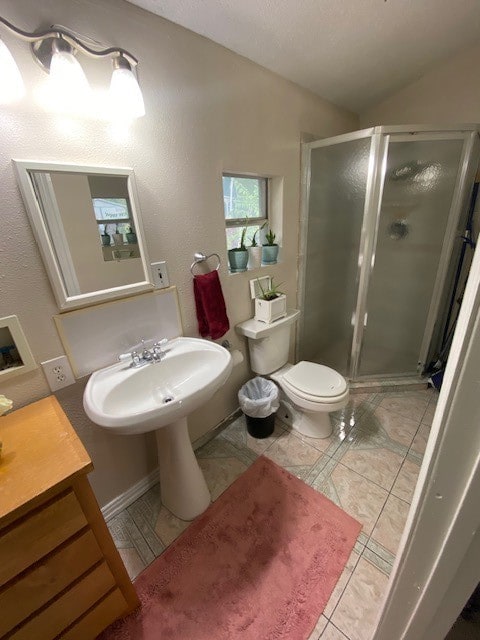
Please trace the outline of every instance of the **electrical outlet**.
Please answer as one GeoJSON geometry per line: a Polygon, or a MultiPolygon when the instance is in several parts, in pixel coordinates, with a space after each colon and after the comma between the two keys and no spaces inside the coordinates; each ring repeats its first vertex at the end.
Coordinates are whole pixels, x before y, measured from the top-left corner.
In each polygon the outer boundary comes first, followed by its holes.
{"type": "Polygon", "coordinates": [[[166,262],[164,260],[159,262],[151,263],[151,271],[154,283],[156,288],[165,288],[169,286],[169,280],[166,262]]]}
{"type": "Polygon", "coordinates": [[[76,382],[69,362],[67,356],[64,355],[41,363],[45,375],[50,388],[52,392],[73,384],[76,382]]]}

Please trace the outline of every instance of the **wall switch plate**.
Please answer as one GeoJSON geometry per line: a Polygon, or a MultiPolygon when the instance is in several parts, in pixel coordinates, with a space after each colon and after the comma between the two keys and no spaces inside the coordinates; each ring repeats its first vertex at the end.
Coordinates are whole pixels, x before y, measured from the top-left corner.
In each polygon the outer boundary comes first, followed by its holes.
{"type": "Polygon", "coordinates": [[[154,283],[156,288],[165,288],[169,286],[169,279],[167,267],[165,260],[159,262],[151,263],[151,271],[154,283]]]}
{"type": "Polygon", "coordinates": [[[252,300],[261,295],[261,290],[259,284],[259,280],[264,290],[268,289],[271,285],[271,276],[261,276],[263,277],[256,278],[249,281],[250,285],[250,294],[252,300]]]}
{"type": "Polygon", "coordinates": [[[69,362],[67,356],[64,355],[41,363],[43,370],[50,388],[52,392],[71,385],[75,383],[75,379],[69,362]]]}

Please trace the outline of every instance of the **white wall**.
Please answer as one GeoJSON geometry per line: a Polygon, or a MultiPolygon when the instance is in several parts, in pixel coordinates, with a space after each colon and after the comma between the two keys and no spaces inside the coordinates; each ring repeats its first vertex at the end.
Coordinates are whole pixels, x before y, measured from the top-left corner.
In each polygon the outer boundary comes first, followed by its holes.
{"type": "Polygon", "coordinates": [[[386,124],[456,123],[480,123],[480,84],[478,80],[478,70],[480,66],[480,43],[473,47],[469,47],[450,59],[437,65],[415,82],[408,85],[385,100],[360,113],[360,121],[362,127],[386,124]]]}
{"type": "MultiPolygon", "coordinates": [[[[358,128],[357,118],[216,44],[120,0],[2,0],[2,16],[29,31],[58,23],[107,44],[125,47],[140,59],[139,73],[148,113],[123,137],[115,136],[103,121],[74,119],[69,121],[44,111],[34,103],[31,90],[45,81],[45,76],[33,61],[27,45],[0,31],[15,56],[31,93],[19,106],[0,107],[0,208],[3,230],[0,236],[0,315],[18,314],[37,363],[64,353],[52,319],[58,310],[23,207],[11,162],[12,158],[96,165],[134,167],[150,259],[167,261],[172,284],[177,284],[185,334],[198,335],[189,268],[195,251],[217,252],[224,258],[220,273],[232,327],[252,314],[247,284],[251,274],[227,275],[220,174],[225,170],[283,177],[283,229],[274,228],[282,243],[282,263],[267,270],[283,284],[292,305],[295,301],[298,228],[300,141],[302,131],[326,137],[358,128]]],[[[60,394],[71,421],[85,443],[97,468],[102,470],[102,480],[93,474],[93,486],[102,505],[109,501],[150,470],[155,462],[144,438],[134,441],[101,435],[85,418],[81,404],[83,385],[79,383],[60,394]]],[[[202,435],[237,407],[237,388],[248,376],[247,366],[242,365],[212,403],[192,416],[190,423],[192,438],[202,435]]],[[[49,391],[40,369],[3,384],[0,392],[14,399],[16,408],[47,395],[49,391]]],[[[81,59],[94,88],[109,86],[110,64],[81,59]]],[[[226,337],[246,351],[232,329],[226,337]]]]}

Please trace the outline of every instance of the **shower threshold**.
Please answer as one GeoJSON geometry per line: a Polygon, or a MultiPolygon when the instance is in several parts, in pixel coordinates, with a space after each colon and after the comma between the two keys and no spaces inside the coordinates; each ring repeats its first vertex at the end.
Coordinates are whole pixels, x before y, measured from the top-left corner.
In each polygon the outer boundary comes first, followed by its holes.
{"type": "Polygon", "coordinates": [[[383,377],[378,377],[354,381],[350,381],[349,385],[351,393],[380,392],[421,390],[426,389],[428,385],[428,378],[418,376],[392,377],[383,377]]]}

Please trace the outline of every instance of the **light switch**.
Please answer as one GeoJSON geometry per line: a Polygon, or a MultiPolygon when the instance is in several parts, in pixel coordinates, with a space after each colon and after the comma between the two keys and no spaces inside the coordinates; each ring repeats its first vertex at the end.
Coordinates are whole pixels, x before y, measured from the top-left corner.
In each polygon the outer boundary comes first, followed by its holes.
{"type": "Polygon", "coordinates": [[[169,286],[169,279],[166,262],[164,260],[159,262],[151,263],[151,270],[154,283],[156,288],[165,288],[169,286]]]}

